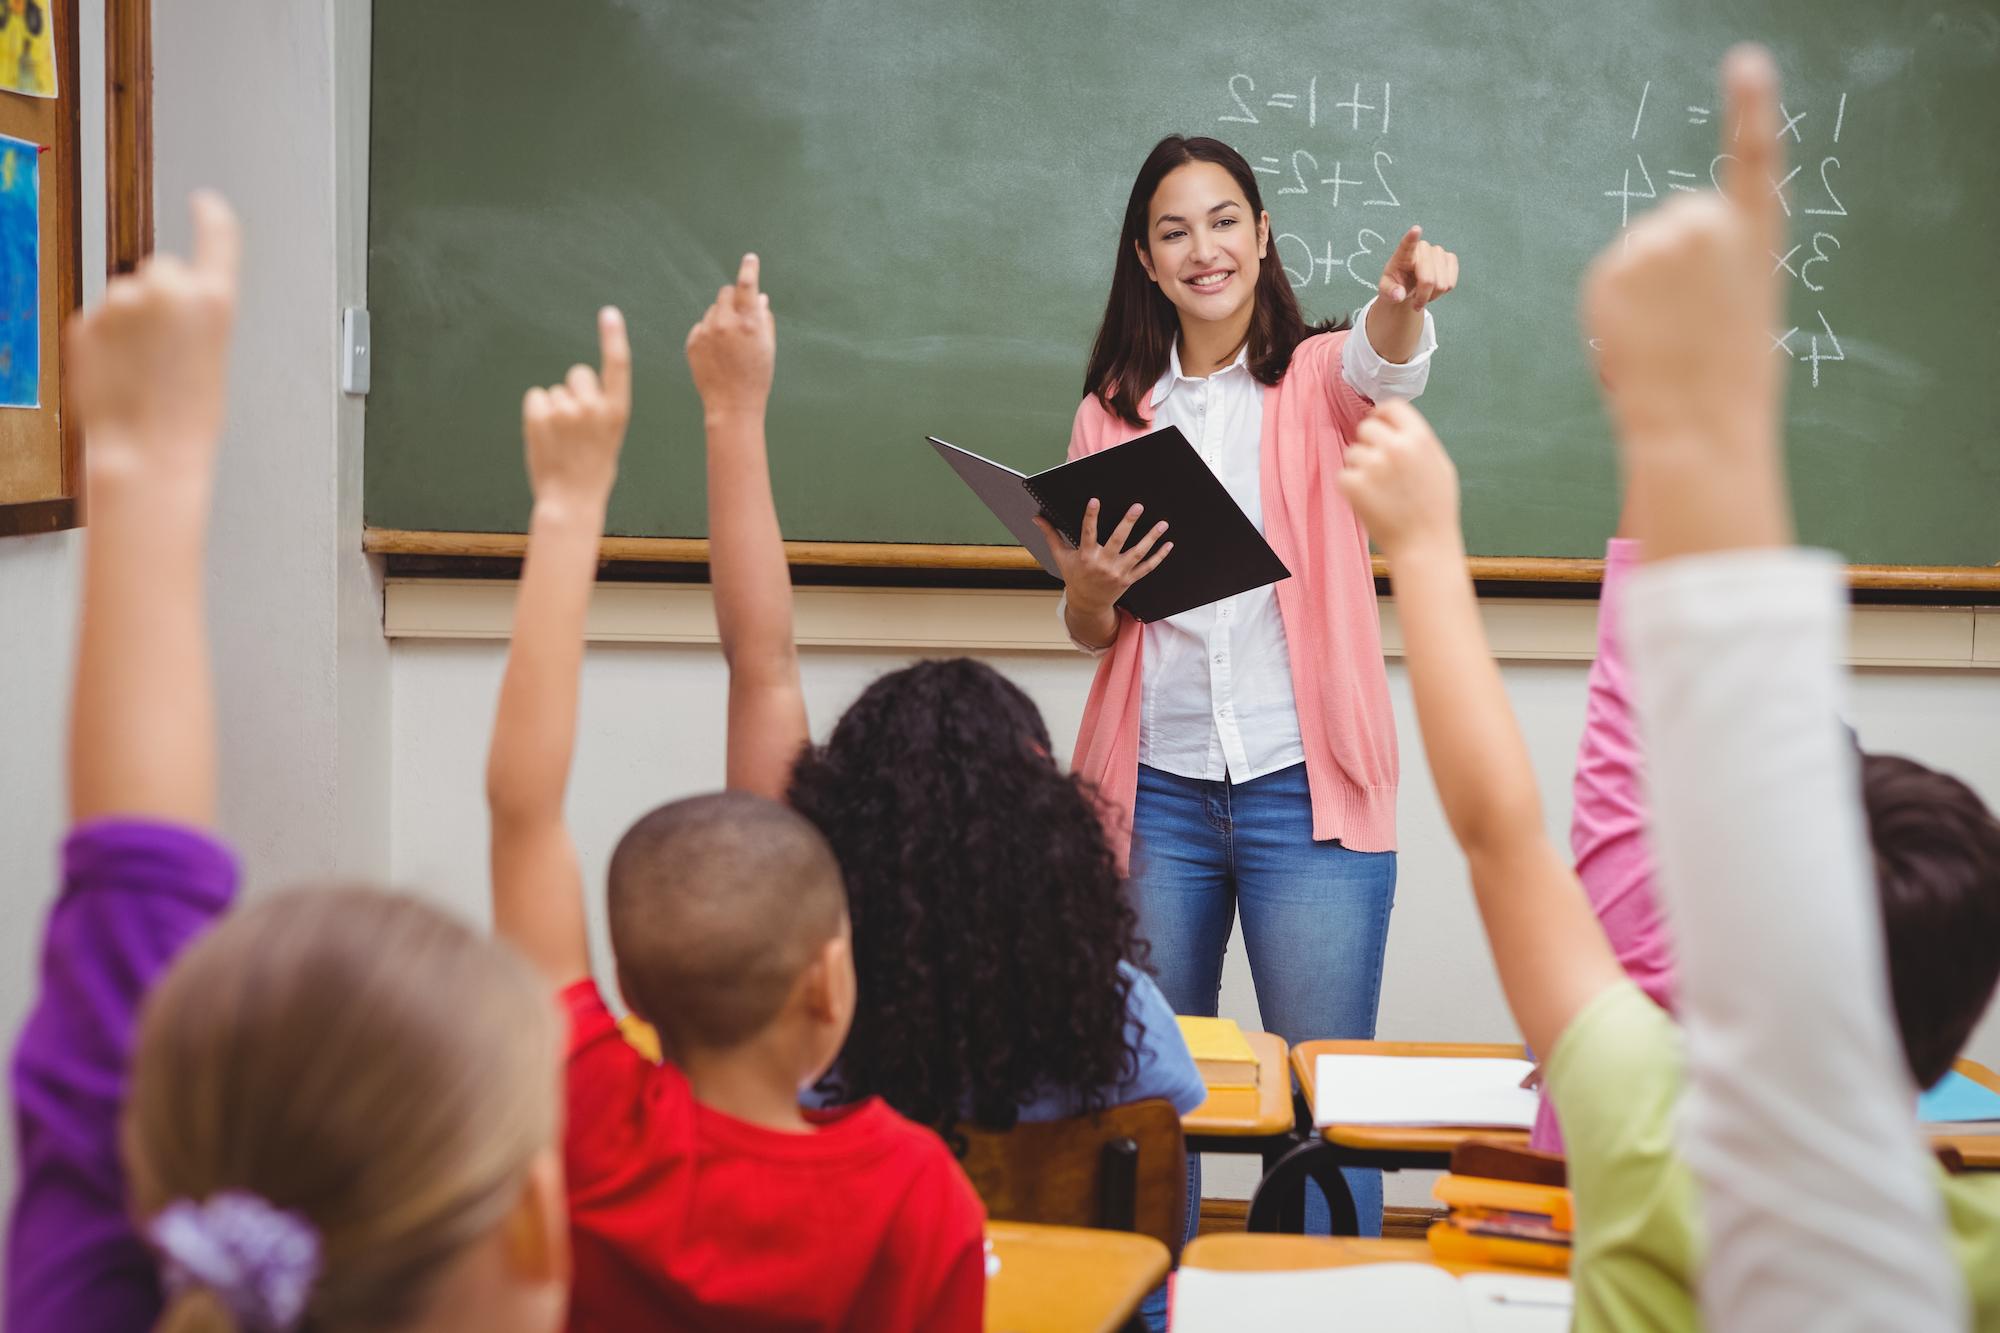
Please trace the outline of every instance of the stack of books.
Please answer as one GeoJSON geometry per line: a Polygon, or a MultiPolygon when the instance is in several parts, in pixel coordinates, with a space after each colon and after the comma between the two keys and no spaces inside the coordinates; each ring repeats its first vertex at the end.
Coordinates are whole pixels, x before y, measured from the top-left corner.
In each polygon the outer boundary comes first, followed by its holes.
{"type": "Polygon", "coordinates": [[[1567,1273],[1572,1247],[1574,1216],[1570,1191],[1561,1185],[1454,1173],[1443,1176],[1433,1190],[1435,1197],[1449,1207],[1447,1218],[1433,1224],[1427,1233],[1432,1256],[1441,1263],[1500,1265],[1567,1273]]]}
{"type": "Polygon", "coordinates": [[[1254,1118],[1258,1109],[1258,1059],[1235,1020],[1221,1018],[1177,1016],[1177,1022],[1209,1094],[1202,1111],[1217,1116],[1254,1118]]]}

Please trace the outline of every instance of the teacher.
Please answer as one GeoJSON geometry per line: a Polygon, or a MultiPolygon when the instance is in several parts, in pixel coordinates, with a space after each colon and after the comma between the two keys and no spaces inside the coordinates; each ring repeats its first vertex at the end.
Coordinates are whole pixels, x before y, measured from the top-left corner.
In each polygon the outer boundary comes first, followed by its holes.
{"type": "MultiPolygon", "coordinates": [[[[1306,325],[1273,241],[1254,174],[1242,155],[1216,139],[1169,136],[1151,150],[1129,192],[1108,303],[1092,352],[1068,451],[1072,460],[1169,425],[1180,429],[1293,574],[1291,578],[1143,626],[1113,605],[1124,590],[1172,555],[1172,535],[1134,508],[1100,546],[1093,500],[1075,548],[1043,524],[1066,585],[1061,611],[1072,642],[1100,658],[1074,752],[1073,769],[1096,787],[1119,846],[1129,848],[1135,908],[1166,998],[1180,1014],[1215,1015],[1225,948],[1239,909],[1263,1025],[1287,1039],[1373,1038],[1395,877],[1395,798],[1399,767],[1366,534],[1335,484],[1346,445],[1374,401],[1420,394],[1437,343],[1426,306],[1456,285],[1458,260],[1410,228],[1397,246],[1357,327],[1306,325]]],[[[1363,1235],[1380,1232],[1380,1171],[1348,1172],[1363,1235]]],[[[1326,1215],[1317,1190],[1309,1191],[1309,1224],[1326,1215]]]]}

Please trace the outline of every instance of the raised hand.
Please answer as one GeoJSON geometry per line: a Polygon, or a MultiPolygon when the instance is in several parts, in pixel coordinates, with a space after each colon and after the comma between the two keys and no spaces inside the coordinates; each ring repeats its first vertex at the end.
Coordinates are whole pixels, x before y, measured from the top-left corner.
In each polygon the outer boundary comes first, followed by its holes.
{"type": "Polygon", "coordinates": [[[582,364],[573,366],[563,382],[548,388],[532,388],[523,399],[522,420],[530,481],[536,501],[571,499],[602,506],[608,501],[630,413],[631,355],[625,322],[618,308],[605,306],[598,314],[601,374],[582,364]]]}
{"type": "Polygon", "coordinates": [[[1782,174],[1777,71],[1763,48],[1744,45],[1725,60],[1725,150],[1732,159],[1723,197],[1708,193],[1679,197],[1633,224],[1625,238],[1597,257],[1585,281],[1582,303],[1586,330],[1599,346],[1607,396],[1630,475],[1632,513],[1652,559],[1692,549],[1786,541],[1789,534],[1778,442],[1785,366],[1771,351],[1769,333],[1776,327],[1782,294],[1768,255],[1781,247],[1786,219],[1772,184],[1782,174]]]}
{"type": "Polygon", "coordinates": [[[1347,446],[1338,483],[1377,546],[1394,565],[1398,554],[1421,546],[1457,552],[1462,546],[1458,481],[1454,465],[1424,417],[1405,401],[1388,401],[1376,407],[1358,426],[1356,440],[1347,446]]]}
{"type": "Polygon", "coordinates": [[[1172,541],[1161,542],[1168,525],[1158,522],[1128,550],[1125,546],[1142,515],[1142,506],[1134,504],[1102,544],[1098,539],[1099,501],[1093,497],[1086,506],[1081,524],[1079,544],[1073,546],[1052,524],[1038,516],[1033,520],[1047,541],[1064,581],[1069,608],[1078,615],[1093,621],[1111,621],[1113,606],[1126,589],[1157,568],[1173,549],[1172,541]]]}
{"type": "Polygon", "coordinates": [[[235,216],[219,195],[203,192],[193,196],[194,252],[191,261],[156,254],[131,276],[114,279],[97,305],[72,319],[67,337],[67,388],[90,442],[85,455],[90,510],[71,711],[70,780],[71,818],[75,823],[108,815],[135,815],[199,826],[214,822],[216,789],[214,714],[202,604],[204,546],[226,397],[228,346],[234,317],[240,238],[235,216]]]}
{"type": "Polygon", "coordinates": [[[71,321],[66,338],[72,403],[90,432],[89,468],[98,475],[130,467],[194,468],[205,475],[212,469],[225,409],[228,349],[236,301],[240,235],[235,215],[219,194],[203,191],[191,197],[195,251],[188,262],[163,252],[147,259],[134,274],[113,279],[100,302],[71,321]]]}
{"type": "Polygon", "coordinates": [[[743,256],[735,283],[721,288],[715,301],[688,335],[685,352],[707,415],[739,416],[753,414],[761,419],[772,385],[775,357],[775,333],[768,295],[759,291],[760,260],[754,253],[743,256]]]}
{"type": "Polygon", "coordinates": [[[1442,247],[1423,240],[1421,226],[1411,226],[1387,261],[1378,285],[1379,302],[1405,307],[1413,312],[1421,312],[1427,305],[1449,293],[1457,284],[1459,269],[1458,256],[1442,247]]]}

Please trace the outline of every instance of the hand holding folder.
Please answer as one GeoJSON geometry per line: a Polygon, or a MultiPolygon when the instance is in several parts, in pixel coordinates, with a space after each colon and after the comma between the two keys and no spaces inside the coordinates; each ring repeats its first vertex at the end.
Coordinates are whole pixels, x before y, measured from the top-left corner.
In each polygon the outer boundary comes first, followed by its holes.
{"type": "Polygon", "coordinates": [[[1156,621],[1289,576],[1289,571],[1178,429],[1169,427],[1030,476],[931,436],[930,443],[1052,577],[1064,578],[1062,565],[1035,519],[1040,516],[1074,548],[1082,547],[1087,506],[1097,501],[1095,544],[1133,557],[1131,568],[1147,570],[1114,603],[1142,622],[1156,621]],[[1141,546],[1162,522],[1168,526],[1157,546],[1172,545],[1171,555],[1141,546]],[[1136,523],[1125,522],[1135,504],[1143,510],[1136,523]]]}

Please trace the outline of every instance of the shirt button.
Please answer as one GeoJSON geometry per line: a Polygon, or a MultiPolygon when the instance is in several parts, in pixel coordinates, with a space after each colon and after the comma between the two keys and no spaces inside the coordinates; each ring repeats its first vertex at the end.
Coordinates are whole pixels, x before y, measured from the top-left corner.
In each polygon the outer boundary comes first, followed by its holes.
{"type": "Polygon", "coordinates": [[[1225,662],[1226,654],[1219,653],[1214,656],[1213,662],[1219,666],[1225,662]]]}

